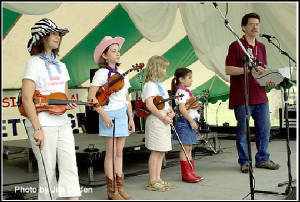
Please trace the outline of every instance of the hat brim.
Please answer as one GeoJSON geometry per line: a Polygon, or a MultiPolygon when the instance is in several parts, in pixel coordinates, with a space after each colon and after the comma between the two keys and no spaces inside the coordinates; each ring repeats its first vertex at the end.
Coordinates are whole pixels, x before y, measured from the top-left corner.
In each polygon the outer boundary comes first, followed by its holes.
{"type": "Polygon", "coordinates": [[[111,39],[103,42],[99,42],[101,43],[95,48],[94,53],[94,61],[97,65],[99,62],[100,57],[106,48],[112,44],[116,43],[119,44],[120,50],[125,40],[123,37],[115,37],[111,39]]]}
{"type": "Polygon", "coordinates": [[[52,28],[48,29],[44,29],[44,32],[36,33],[29,39],[28,43],[27,48],[29,52],[30,53],[32,49],[42,37],[44,37],[48,34],[52,32],[56,32],[60,33],[60,36],[64,36],[65,34],[69,32],[69,30],[68,29],[58,28],[58,27],[54,29],[52,28]]]}

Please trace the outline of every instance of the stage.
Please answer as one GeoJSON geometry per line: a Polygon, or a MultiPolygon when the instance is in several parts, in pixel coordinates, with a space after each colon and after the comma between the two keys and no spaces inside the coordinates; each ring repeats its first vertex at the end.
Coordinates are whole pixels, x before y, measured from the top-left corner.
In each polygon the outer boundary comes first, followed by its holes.
{"type": "MultiPolygon", "coordinates": [[[[148,161],[149,151],[143,148],[124,153],[125,188],[132,197],[137,200],[241,200],[245,197],[246,200],[250,200],[249,174],[244,174],[239,171],[239,166],[237,162],[237,155],[235,145],[235,140],[220,139],[219,144],[219,149],[217,153],[196,149],[194,155],[196,172],[206,179],[198,183],[192,184],[181,181],[180,170],[180,165],[178,157],[178,145],[174,144],[174,150],[167,153],[166,164],[161,175],[163,179],[174,184],[176,188],[166,192],[161,192],[147,191],[144,187],[148,179],[148,161]]],[[[286,186],[278,187],[278,183],[280,183],[288,180],[286,142],[283,140],[272,140],[269,145],[269,150],[272,160],[280,164],[280,170],[270,170],[255,168],[253,162],[253,173],[255,180],[255,189],[284,193],[286,186]]],[[[13,190],[18,186],[27,187],[38,187],[38,175],[36,166],[33,166],[33,172],[28,172],[28,162],[26,153],[10,154],[8,158],[3,160],[3,189],[4,197],[12,196],[13,190]]],[[[95,161],[94,174],[94,186],[87,186],[89,175],[87,170],[88,164],[82,163],[78,164],[80,182],[82,187],[91,189],[83,189],[81,200],[107,200],[105,181],[103,169],[103,159],[101,158],[95,161]]],[[[293,179],[297,178],[296,174],[298,162],[296,154],[296,141],[290,141],[291,153],[291,168],[293,179]]],[[[255,193],[255,200],[283,200],[286,196],[267,194],[255,193]]],[[[37,199],[37,193],[27,193],[22,195],[26,199],[37,199]]],[[[90,143],[89,141],[84,145],[80,146],[77,152],[81,152],[90,143]]],[[[252,152],[254,157],[256,149],[255,143],[251,142],[252,152]]],[[[94,141],[95,147],[103,148],[94,141]]],[[[129,140],[125,145],[130,146],[129,140]]],[[[82,161],[81,157],[76,160],[82,161]]],[[[86,154],[85,160],[88,159],[86,154]]],[[[94,139],[98,139],[96,135],[94,139]]]]}

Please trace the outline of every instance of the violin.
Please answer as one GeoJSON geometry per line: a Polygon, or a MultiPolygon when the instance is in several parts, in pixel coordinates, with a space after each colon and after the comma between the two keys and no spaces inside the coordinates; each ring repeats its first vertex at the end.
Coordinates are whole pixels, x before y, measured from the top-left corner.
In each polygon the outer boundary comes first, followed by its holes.
{"type": "Polygon", "coordinates": [[[133,67],[122,74],[115,74],[111,76],[105,84],[99,87],[99,89],[96,94],[96,98],[98,101],[98,105],[97,103],[96,107],[100,106],[107,105],[109,101],[109,97],[111,94],[116,92],[123,88],[124,84],[124,78],[129,72],[134,71],[138,71],[144,67],[144,63],[141,63],[134,65],[131,66],[133,67]]]}
{"type": "MultiPolygon", "coordinates": [[[[35,90],[33,96],[33,101],[35,105],[36,111],[38,113],[42,111],[47,111],[52,114],[60,115],[66,112],[66,105],[70,103],[74,103],[80,105],[86,105],[90,106],[94,104],[91,103],[78,101],[72,100],[68,100],[68,98],[65,93],[58,92],[52,93],[49,95],[41,95],[39,91],[35,90]]],[[[27,117],[24,107],[22,103],[22,95],[20,91],[18,98],[17,104],[19,111],[21,115],[27,117]]]]}
{"type": "MultiPolygon", "coordinates": [[[[136,115],[140,117],[146,117],[150,115],[151,113],[149,109],[147,108],[145,103],[140,99],[138,99],[135,103],[135,107],[136,115]]],[[[182,95],[172,96],[164,100],[162,96],[157,96],[153,98],[153,102],[156,107],[158,110],[162,110],[165,106],[165,102],[184,96],[185,95],[181,94],[182,95]]]]}
{"type": "Polygon", "coordinates": [[[201,94],[197,96],[189,98],[186,102],[185,105],[185,107],[187,110],[192,109],[197,109],[200,105],[201,104],[197,101],[202,97],[206,97],[208,96],[208,92],[203,93],[205,94],[201,94]]]}

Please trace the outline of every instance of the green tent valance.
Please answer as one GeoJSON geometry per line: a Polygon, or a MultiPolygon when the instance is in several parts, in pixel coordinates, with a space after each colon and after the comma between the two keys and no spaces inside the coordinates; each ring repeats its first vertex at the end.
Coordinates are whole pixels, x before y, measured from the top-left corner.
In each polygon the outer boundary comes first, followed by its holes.
{"type": "Polygon", "coordinates": [[[196,96],[202,94],[204,94],[207,90],[209,94],[207,98],[200,98],[201,103],[202,102],[205,102],[208,97],[208,102],[214,104],[219,100],[221,100],[224,102],[228,99],[229,95],[229,86],[222,80],[217,76],[216,75],[201,85],[191,91],[196,96]]]}

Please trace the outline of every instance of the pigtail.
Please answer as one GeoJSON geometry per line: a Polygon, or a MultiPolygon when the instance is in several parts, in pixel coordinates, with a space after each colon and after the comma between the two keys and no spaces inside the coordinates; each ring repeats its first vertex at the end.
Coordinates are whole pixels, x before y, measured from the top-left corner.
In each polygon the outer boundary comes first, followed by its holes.
{"type": "Polygon", "coordinates": [[[178,84],[177,79],[175,75],[174,78],[172,80],[171,84],[171,88],[172,94],[175,94],[177,89],[177,82],[178,84]]]}
{"type": "Polygon", "coordinates": [[[185,78],[185,77],[187,74],[192,72],[193,71],[187,68],[183,67],[184,68],[177,68],[174,74],[174,78],[172,79],[171,88],[172,93],[175,94],[177,90],[177,85],[181,84],[180,83],[179,79],[180,77],[185,78]]]}

